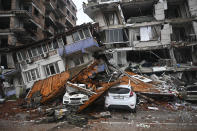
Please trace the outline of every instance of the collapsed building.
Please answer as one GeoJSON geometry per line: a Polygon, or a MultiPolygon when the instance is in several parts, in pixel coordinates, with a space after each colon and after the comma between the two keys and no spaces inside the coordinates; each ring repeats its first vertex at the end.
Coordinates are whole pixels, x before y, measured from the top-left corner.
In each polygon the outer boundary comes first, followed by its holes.
{"type": "Polygon", "coordinates": [[[92,31],[95,25],[87,24],[85,25],[77,26],[69,30],[62,34],[57,35],[53,37],[31,44],[18,48],[16,53],[17,59],[17,63],[19,66],[21,71],[20,74],[21,77],[18,76],[14,79],[18,79],[15,81],[20,81],[19,79],[21,78],[26,89],[31,89],[35,82],[41,80],[48,78],[54,75],[59,74],[65,71],[69,71],[71,76],[79,71],[83,67],[89,64],[93,59],[92,54],[100,49],[98,44],[93,36],[94,32],[92,31]]]}
{"type": "Polygon", "coordinates": [[[183,72],[183,76],[187,78],[184,80],[188,83],[196,82],[197,56],[196,45],[197,21],[196,17],[197,11],[197,2],[194,0],[88,0],[88,3],[83,5],[84,11],[90,18],[99,23],[99,34],[101,42],[106,49],[106,53],[110,62],[120,67],[128,66],[132,68],[136,68],[135,72],[145,74],[143,73],[150,74],[160,72],[183,72]]]}
{"type": "Polygon", "coordinates": [[[15,85],[22,86],[23,84],[23,80],[20,80],[19,83],[14,79],[20,70],[19,66],[16,62],[16,56],[13,52],[19,47],[33,44],[43,39],[51,37],[56,34],[61,33],[76,25],[76,19],[77,21],[76,14],[77,10],[75,5],[72,0],[43,0],[39,1],[35,0],[0,0],[0,62],[2,78],[6,76],[10,79],[6,81],[8,82],[4,82],[4,87],[15,87],[15,85]]]}

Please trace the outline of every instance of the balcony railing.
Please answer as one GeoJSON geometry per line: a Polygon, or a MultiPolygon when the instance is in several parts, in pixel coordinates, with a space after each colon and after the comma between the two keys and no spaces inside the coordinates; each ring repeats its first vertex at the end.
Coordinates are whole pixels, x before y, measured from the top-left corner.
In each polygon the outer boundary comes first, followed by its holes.
{"type": "Polygon", "coordinates": [[[58,23],[62,26],[65,26],[66,19],[64,18],[60,19],[58,19],[57,22],[58,23]]]}
{"type": "Polygon", "coordinates": [[[50,34],[52,34],[53,36],[54,32],[54,28],[50,26],[46,29],[50,34]]]}
{"type": "Polygon", "coordinates": [[[57,7],[55,2],[52,0],[45,0],[45,6],[47,4],[48,5],[52,8],[50,9],[56,9],[56,7],[57,7]]]}
{"type": "Polygon", "coordinates": [[[47,17],[53,22],[55,22],[55,18],[56,19],[53,13],[52,12],[49,14],[45,16],[47,17]]]}

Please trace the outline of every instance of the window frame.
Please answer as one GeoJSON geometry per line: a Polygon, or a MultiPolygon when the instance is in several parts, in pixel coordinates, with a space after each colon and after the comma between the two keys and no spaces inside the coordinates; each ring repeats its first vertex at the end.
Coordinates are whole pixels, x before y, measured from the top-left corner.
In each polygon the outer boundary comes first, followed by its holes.
{"type": "Polygon", "coordinates": [[[20,51],[16,53],[18,62],[20,62],[24,61],[28,59],[27,51],[25,49],[24,51],[20,51]],[[23,52],[26,58],[23,57],[22,52],[23,52]],[[19,60],[19,57],[21,57],[21,60],[19,60]]]}
{"type": "Polygon", "coordinates": [[[81,56],[76,59],[72,59],[74,63],[76,65],[74,66],[79,66],[85,63],[85,61],[84,56],[81,56]],[[79,64],[77,64],[74,62],[79,62],[79,64]]]}
{"type": "Polygon", "coordinates": [[[66,36],[66,38],[67,40],[67,37],[68,37],[72,38],[72,42],[70,43],[69,43],[70,41],[69,42],[66,40],[69,45],[70,44],[71,44],[79,41],[87,39],[91,37],[92,37],[92,35],[89,28],[83,28],[75,32],[70,35],[66,36]],[[74,40],[74,38],[73,34],[75,34],[76,32],[79,38],[79,40],[74,40]],[[88,32],[88,37],[85,33],[85,30],[89,31],[88,32]],[[81,37],[80,32],[80,30],[83,35],[83,38],[81,37]],[[70,37],[70,36],[71,36],[72,37],[70,37]]]}
{"type": "Polygon", "coordinates": [[[40,79],[40,74],[39,74],[38,68],[35,68],[24,72],[24,74],[26,76],[26,82],[30,83],[30,82],[39,80],[40,79]],[[35,76],[34,75],[35,79],[33,79],[33,75],[32,74],[34,73],[35,76]],[[33,73],[32,72],[33,72],[33,73]]]}
{"type": "Polygon", "coordinates": [[[62,38],[59,38],[55,41],[57,41],[59,48],[64,46],[64,42],[62,38]]]}
{"type": "Polygon", "coordinates": [[[106,30],[105,31],[105,42],[103,43],[120,43],[124,42],[124,36],[123,38],[124,32],[124,30],[122,29],[108,29],[106,30]],[[115,39],[115,34],[118,33],[117,42],[115,39]],[[122,37],[121,35],[122,32],[122,37]]]}
{"type": "Polygon", "coordinates": [[[16,53],[18,62],[24,61],[23,60],[21,53],[22,52],[18,52],[16,53]]]}
{"type": "Polygon", "coordinates": [[[29,58],[33,58],[34,57],[30,48],[29,50],[28,48],[27,53],[29,58]],[[31,53],[31,57],[30,54],[29,53],[31,53]]]}
{"type": "Polygon", "coordinates": [[[32,49],[30,49],[32,54],[32,58],[35,57],[39,56],[39,53],[37,47],[33,47],[32,49]],[[34,56],[33,52],[34,48],[35,50],[37,54],[38,55],[34,56]]]}
{"type": "Polygon", "coordinates": [[[48,52],[49,50],[47,44],[45,43],[46,44],[42,44],[41,46],[43,53],[49,53],[48,52]],[[44,50],[44,45],[46,48],[46,52],[44,50]]]}
{"type": "Polygon", "coordinates": [[[44,66],[44,70],[45,70],[46,77],[49,77],[60,73],[60,69],[58,63],[59,62],[53,62],[55,63],[51,63],[44,66]],[[50,66],[53,65],[55,72],[55,74],[52,74],[51,71],[50,66]],[[48,73],[49,70],[49,75],[48,73]],[[48,68],[48,72],[47,70],[48,68]]]}
{"type": "Polygon", "coordinates": [[[58,49],[60,47],[57,40],[52,40],[54,41],[50,41],[48,44],[48,51],[52,51],[58,49]],[[57,45],[57,48],[54,48],[54,43],[58,44],[57,45]],[[53,48],[50,48],[50,44],[51,46],[53,48]]]}
{"type": "Polygon", "coordinates": [[[85,28],[82,29],[84,34],[84,39],[86,39],[92,37],[92,35],[89,28],[85,28]],[[87,30],[89,34],[89,36],[87,37],[84,30],[86,30],[87,29],[87,30]]]}

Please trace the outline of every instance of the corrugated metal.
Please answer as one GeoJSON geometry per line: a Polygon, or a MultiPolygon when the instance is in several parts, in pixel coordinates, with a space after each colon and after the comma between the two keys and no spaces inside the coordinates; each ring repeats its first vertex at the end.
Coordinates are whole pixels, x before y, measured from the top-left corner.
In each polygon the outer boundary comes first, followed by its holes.
{"type": "Polygon", "coordinates": [[[41,92],[40,93],[42,96],[42,98],[40,102],[43,103],[47,102],[61,94],[64,93],[65,88],[64,86],[69,78],[69,74],[68,72],[64,72],[59,74],[58,74],[50,77],[46,79],[35,82],[32,88],[27,96],[27,99],[31,99],[33,94],[37,92],[41,92]]]}

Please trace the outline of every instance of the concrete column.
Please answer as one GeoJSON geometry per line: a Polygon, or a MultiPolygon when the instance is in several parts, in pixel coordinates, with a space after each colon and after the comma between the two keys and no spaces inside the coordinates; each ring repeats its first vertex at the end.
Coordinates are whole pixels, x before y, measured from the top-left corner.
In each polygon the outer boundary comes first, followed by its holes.
{"type": "Polygon", "coordinates": [[[17,41],[15,36],[12,34],[10,35],[8,35],[8,45],[14,45],[15,46],[16,45],[16,41],[17,41]]]}
{"type": "Polygon", "coordinates": [[[46,77],[46,75],[44,67],[41,65],[37,67],[39,68],[38,69],[40,73],[40,77],[41,79],[45,79],[46,77]]]}
{"type": "Polygon", "coordinates": [[[114,62],[110,64],[115,64],[117,66],[119,62],[118,60],[118,56],[117,52],[114,52],[113,55],[113,60],[111,61],[114,62]]]}
{"type": "Polygon", "coordinates": [[[193,45],[192,47],[192,56],[193,62],[196,66],[197,64],[197,50],[196,52],[197,47],[196,49],[193,45]]]}
{"type": "Polygon", "coordinates": [[[121,54],[121,60],[123,65],[127,65],[127,61],[126,57],[127,59],[126,51],[122,51],[121,54]]]}
{"type": "Polygon", "coordinates": [[[16,96],[18,99],[21,93],[21,88],[19,83],[19,79],[15,77],[13,80],[13,82],[16,92],[16,96]]]}
{"type": "Polygon", "coordinates": [[[164,20],[165,18],[165,13],[164,12],[167,8],[167,2],[165,1],[161,2],[157,2],[159,3],[155,4],[155,16],[156,20],[164,20]]]}
{"type": "Polygon", "coordinates": [[[11,10],[16,10],[16,6],[17,0],[11,0],[11,10]]]}
{"type": "Polygon", "coordinates": [[[8,68],[15,68],[15,66],[13,58],[12,53],[8,53],[7,56],[7,64],[8,68]]]}
{"type": "Polygon", "coordinates": [[[126,24],[125,20],[122,9],[121,8],[120,4],[119,3],[118,8],[122,22],[124,24],[126,24]]]}
{"type": "Polygon", "coordinates": [[[15,26],[15,17],[11,16],[13,17],[10,17],[10,28],[14,28],[15,26]]]}
{"type": "Polygon", "coordinates": [[[197,35],[197,22],[193,22],[195,21],[192,22],[195,34],[197,35]]]}
{"type": "MultiPolygon", "coordinates": [[[[1,53],[0,55],[0,66],[1,64],[1,53]]],[[[0,71],[0,73],[1,73],[1,72],[0,71]]]]}
{"type": "Polygon", "coordinates": [[[176,59],[175,58],[173,47],[170,47],[169,51],[170,55],[171,60],[172,58],[173,66],[176,67],[177,63],[176,59]]]}
{"type": "Polygon", "coordinates": [[[59,61],[58,60],[58,64],[60,71],[60,72],[64,72],[65,71],[65,67],[63,61],[63,60],[59,61]]]}
{"type": "Polygon", "coordinates": [[[134,42],[134,36],[133,38],[134,34],[134,29],[129,29],[129,36],[130,46],[133,47],[134,47],[133,40],[134,42]]]}

